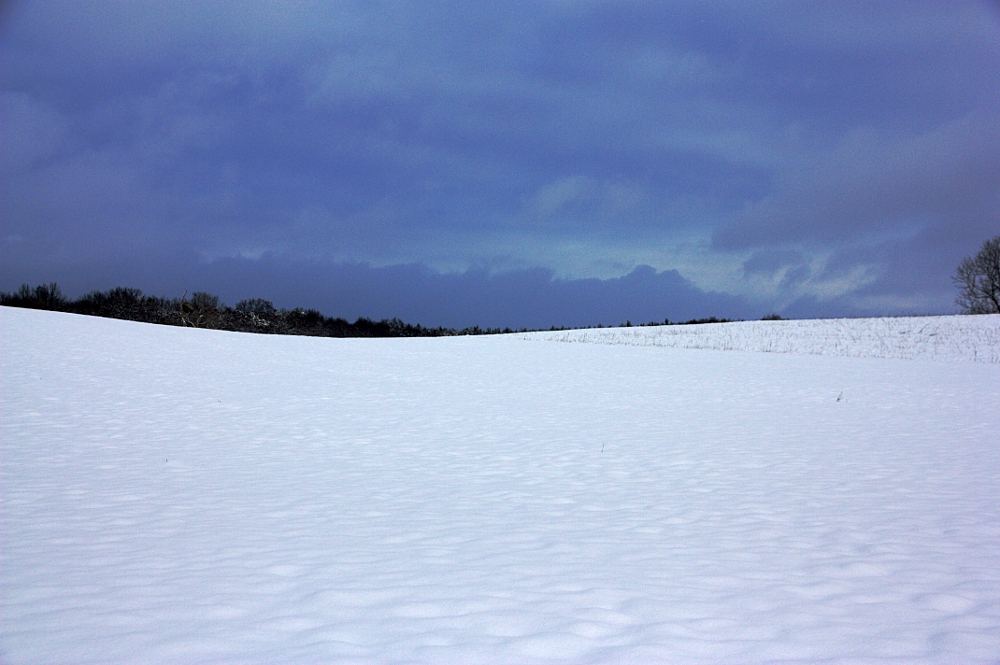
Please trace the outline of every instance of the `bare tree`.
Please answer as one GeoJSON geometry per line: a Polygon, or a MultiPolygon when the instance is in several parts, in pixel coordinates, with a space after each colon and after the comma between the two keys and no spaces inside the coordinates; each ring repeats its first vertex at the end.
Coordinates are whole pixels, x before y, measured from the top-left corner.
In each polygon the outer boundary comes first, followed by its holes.
{"type": "Polygon", "coordinates": [[[956,302],[966,314],[981,314],[1000,313],[1000,235],[985,241],[979,253],[973,257],[967,257],[959,264],[956,275],[952,278],[959,290],[956,302]]]}

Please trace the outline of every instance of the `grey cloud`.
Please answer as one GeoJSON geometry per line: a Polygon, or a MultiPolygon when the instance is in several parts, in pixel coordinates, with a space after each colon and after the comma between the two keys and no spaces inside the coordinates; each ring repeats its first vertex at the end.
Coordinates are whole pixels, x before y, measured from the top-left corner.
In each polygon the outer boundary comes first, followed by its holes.
{"type": "Polygon", "coordinates": [[[0,92],[0,125],[3,129],[3,149],[0,153],[0,171],[8,174],[34,168],[54,157],[66,142],[69,132],[69,123],[58,111],[50,106],[40,103],[27,94],[19,92],[0,92]]]}
{"type": "Polygon", "coordinates": [[[806,258],[802,252],[790,249],[786,250],[757,250],[743,264],[744,275],[760,275],[771,277],[780,270],[788,266],[801,264],[806,258]]]}
{"type": "Polygon", "coordinates": [[[799,265],[789,269],[783,276],[780,283],[781,288],[786,289],[793,288],[801,284],[811,277],[813,272],[811,268],[807,265],[799,265]]]}
{"type": "Polygon", "coordinates": [[[871,130],[855,131],[812,167],[785,171],[771,195],[753,204],[730,225],[713,235],[713,245],[724,250],[812,242],[843,244],[901,230],[905,232],[935,223],[961,222],[967,229],[985,230],[996,214],[1000,185],[1000,115],[996,110],[974,112],[959,120],[913,138],[887,141],[871,130]]]}
{"type": "MultiPolygon", "coordinates": [[[[954,228],[944,241],[948,259],[981,241],[996,213],[998,133],[995,74],[997,37],[980,5],[767,2],[751,9],[728,2],[546,2],[532,3],[304,2],[279,3],[22,0],[8,9],[0,33],[0,113],[17,134],[2,157],[2,235],[23,244],[0,247],[2,263],[88,266],[117,255],[282,256],[287,259],[422,264],[447,256],[450,266],[524,265],[539,246],[579,248],[570,270],[596,264],[605,253],[629,271],[638,261],[623,254],[715,235],[705,261],[729,262],[730,250],[750,254],[743,273],[789,291],[836,275],[799,269],[820,254],[885,275],[889,261],[926,259],[932,229],[954,228]],[[772,250],[802,252],[778,266],[772,250]]],[[[559,273],[567,266],[542,261],[541,268],[559,273]]],[[[273,273],[246,271],[247,280],[273,273]]]]}

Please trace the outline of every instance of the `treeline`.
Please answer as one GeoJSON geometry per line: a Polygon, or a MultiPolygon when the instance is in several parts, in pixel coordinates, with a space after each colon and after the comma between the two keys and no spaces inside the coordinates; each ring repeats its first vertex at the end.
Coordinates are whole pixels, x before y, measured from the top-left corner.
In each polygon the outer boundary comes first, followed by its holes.
{"type": "Polygon", "coordinates": [[[257,298],[240,301],[233,308],[221,303],[218,297],[204,292],[197,292],[174,299],[145,295],[140,289],[119,287],[104,292],[94,291],[74,300],[65,297],[56,283],[33,287],[26,284],[14,293],[0,293],[0,305],[48,310],[150,323],[242,332],[333,337],[431,337],[519,332],[508,328],[500,329],[475,327],[460,329],[439,327],[431,328],[405,323],[396,318],[377,321],[362,317],[352,323],[342,318],[328,318],[315,309],[278,309],[269,301],[257,298]]]}
{"type": "MultiPolygon", "coordinates": [[[[439,327],[431,328],[405,323],[397,318],[375,321],[362,317],[351,323],[344,319],[327,317],[314,309],[278,309],[269,301],[257,298],[239,301],[233,308],[221,303],[218,297],[204,292],[197,292],[174,299],[145,295],[139,289],[118,287],[105,292],[93,291],[74,300],[65,297],[56,283],[33,287],[24,284],[14,293],[0,292],[0,305],[65,312],[150,323],[241,332],[332,337],[431,337],[532,332],[528,329],[466,327],[462,329],[439,327]]],[[[654,321],[638,326],[676,325],[731,322],[730,319],[712,317],[685,321],[654,321]]],[[[782,318],[773,314],[763,318],[767,320],[782,318]]],[[[633,327],[632,321],[627,321],[619,327],[633,327]]],[[[568,330],[553,326],[547,330],[568,330]]]]}

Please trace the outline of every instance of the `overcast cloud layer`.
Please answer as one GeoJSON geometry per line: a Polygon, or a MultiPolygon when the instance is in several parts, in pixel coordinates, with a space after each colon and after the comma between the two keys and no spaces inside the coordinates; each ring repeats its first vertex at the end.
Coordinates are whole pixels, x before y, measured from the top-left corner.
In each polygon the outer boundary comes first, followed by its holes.
{"type": "Polygon", "coordinates": [[[54,279],[73,295],[125,284],[164,296],[205,289],[231,302],[260,295],[282,306],[316,306],[332,316],[395,316],[429,325],[575,325],[703,316],[757,317],[772,311],[801,316],[954,311],[951,276],[958,261],[1000,231],[1000,5],[990,2],[638,2],[583,0],[508,2],[309,1],[289,2],[16,0],[0,6],[0,291],[54,279]]]}

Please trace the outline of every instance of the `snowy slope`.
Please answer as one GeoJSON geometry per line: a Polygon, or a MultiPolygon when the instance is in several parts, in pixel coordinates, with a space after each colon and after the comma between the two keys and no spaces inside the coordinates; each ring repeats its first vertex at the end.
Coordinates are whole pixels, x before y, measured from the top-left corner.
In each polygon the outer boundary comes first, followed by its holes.
{"type": "Polygon", "coordinates": [[[1000,314],[979,316],[944,316],[850,319],[758,321],[715,324],[681,325],[579,330],[525,334],[524,338],[554,341],[722,350],[933,360],[962,360],[975,362],[1000,363],[1000,314]]]}
{"type": "Polygon", "coordinates": [[[514,336],[431,339],[347,340],[257,336],[156,326],[0,307],[0,663],[383,662],[546,663],[635,662],[1000,662],[1000,364],[697,350],[652,346],[536,343],[514,336]]]}

